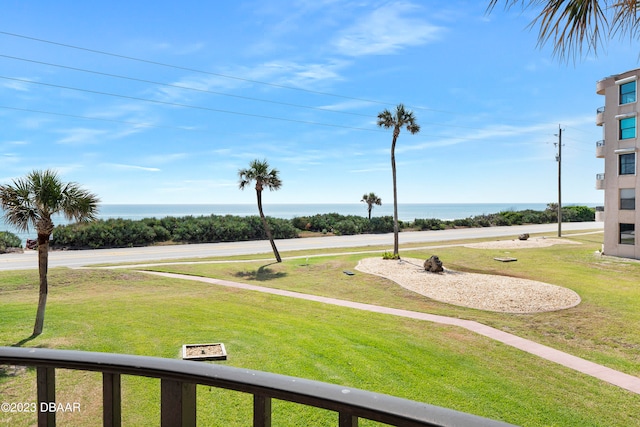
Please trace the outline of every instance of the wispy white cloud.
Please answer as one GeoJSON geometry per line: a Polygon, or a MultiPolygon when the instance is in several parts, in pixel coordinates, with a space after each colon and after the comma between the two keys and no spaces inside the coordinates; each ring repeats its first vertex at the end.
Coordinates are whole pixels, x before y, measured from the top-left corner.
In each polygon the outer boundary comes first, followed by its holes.
{"type": "Polygon", "coordinates": [[[136,165],[123,164],[115,163],[104,163],[103,165],[107,167],[119,170],[145,171],[148,172],[160,172],[161,169],[153,167],[148,167],[136,165]]]}
{"type": "Polygon", "coordinates": [[[427,137],[427,140],[416,144],[412,144],[408,141],[397,147],[396,152],[400,153],[421,150],[430,148],[450,146],[465,143],[484,141],[492,142],[498,139],[510,138],[513,140],[532,134],[539,135],[552,129],[548,123],[525,126],[501,125],[494,125],[469,131],[463,134],[457,133],[456,136],[446,137],[427,137]]]}
{"type": "Polygon", "coordinates": [[[260,86],[267,88],[269,84],[302,87],[311,87],[315,84],[328,81],[332,82],[344,80],[340,72],[349,65],[349,61],[331,59],[324,62],[298,62],[285,59],[281,60],[273,60],[249,67],[239,67],[223,70],[216,75],[190,75],[173,82],[168,86],[157,88],[158,97],[163,101],[188,100],[199,93],[214,92],[220,96],[234,97],[239,96],[231,91],[238,89],[252,86],[259,82],[268,83],[260,86]]]}
{"type": "Polygon", "coordinates": [[[179,55],[186,55],[195,53],[203,50],[207,45],[203,42],[194,42],[181,44],[162,41],[136,40],[128,44],[133,49],[146,52],[152,51],[155,52],[161,52],[166,54],[179,55]]]}
{"type": "Polygon", "coordinates": [[[153,155],[145,157],[145,162],[150,164],[161,165],[171,163],[188,158],[191,154],[184,152],[178,153],[170,153],[153,155]]]}
{"type": "Polygon", "coordinates": [[[0,154],[0,166],[6,167],[6,166],[18,164],[21,160],[21,159],[17,154],[13,153],[4,153],[0,154]]]}
{"type": "Polygon", "coordinates": [[[87,114],[87,116],[108,119],[122,119],[134,115],[138,116],[147,112],[148,110],[148,105],[141,102],[129,102],[125,103],[121,103],[114,105],[102,106],[98,109],[91,109],[87,114]]]}
{"type": "Polygon", "coordinates": [[[154,124],[150,123],[140,123],[133,125],[129,125],[124,128],[120,129],[119,131],[113,132],[110,136],[111,139],[118,139],[126,137],[131,135],[140,133],[149,129],[154,124]]]}
{"type": "Polygon", "coordinates": [[[302,87],[306,87],[318,82],[329,81],[338,81],[343,79],[339,72],[349,64],[345,61],[330,60],[324,63],[299,63],[291,61],[274,61],[263,64],[264,70],[270,73],[278,84],[282,84],[302,87]]]}
{"type": "Polygon", "coordinates": [[[189,75],[170,83],[169,86],[165,86],[157,88],[157,93],[161,101],[171,101],[188,99],[199,92],[211,92],[222,91],[236,88],[245,83],[241,80],[226,78],[222,76],[208,75],[189,75]]]}
{"type": "Polygon", "coordinates": [[[31,130],[36,129],[40,129],[46,126],[46,125],[54,122],[52,118],[46,117],[35,116],[31,117],[22,117],[17,121],[17,125],[22,129],[26,129],[31,130]]]}
{"type": "Polygon", "coordinates": [[[66,135],[56,141],[58,144],[79,145],[95,144],[100,142],[100,140],[109,132],[102,130],[87,128],[73,128],[71,129],[61,130],[57,133],[62,133],[66,135]]]}
{"type": "Polygon", "coordinates": [[[352,26],[341,32],[333,44],[339,53],[349,56],[378,55],[396,53],[407,47],[421,45],[438,40],[444,32],[444,28],[432,24],[419,18],[413,18],[422,10],[419,6],[406,2],[396,2],[386,4],[360,19],[352,26]]]}
{"type": "Polygon", "coordinates": [[[345,101],[332,104],[322,105],[320,108],[337,111],[346,111],[364,108],[375,106],[377,109],[379,106],[379,104],[374,103],[362,100],[349,100],[345,101]]]}
{"type": "MultiPolygon", "coordinates": [[[[30,87],[29,83],[21,81],[15,80],[6,80],[4,79],[0,81],[0,86],[7,89],[14,90],[22,92],[26,92],[30,91],[30,87]]],[[[17,79],[24,80],[32,80],[24,77],[17,79]]]]}

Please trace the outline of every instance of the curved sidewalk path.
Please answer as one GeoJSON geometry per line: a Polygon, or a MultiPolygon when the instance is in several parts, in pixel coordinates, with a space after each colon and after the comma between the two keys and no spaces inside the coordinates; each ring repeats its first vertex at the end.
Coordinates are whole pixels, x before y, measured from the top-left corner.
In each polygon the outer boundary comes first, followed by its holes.
{"type": "Polygon", "coordinates": [[[457,326],[498,341],[521,350],[617,386],[640,395],[640,378],[609,368],[534,342],[473,321],[459,319],[455,318],[361,303],[295,292],[217,279],[179,274],[137,270],[143,273],[178,279],[195,281],[241,289],[312,301],[367,311],[398,316],[448,325],[457,326]]]}

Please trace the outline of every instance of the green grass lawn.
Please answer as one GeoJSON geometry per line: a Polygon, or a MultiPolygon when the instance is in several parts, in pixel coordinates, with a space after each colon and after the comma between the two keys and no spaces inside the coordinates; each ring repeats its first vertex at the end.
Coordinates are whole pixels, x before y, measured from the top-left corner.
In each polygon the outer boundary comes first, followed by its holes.
{"type": "MultiPolygon", "coordinates": [[[[23,345],[178,358],[182,343],[224,342],[230,355],[227,361],[217,363],[313,379],[380,392],[464,411],[525,426],[640,426],[640,396],[458,328],[254,292],[157,277],[125,271],[51,269],[51,287],[43,335],[23,345]]],[[[344,275],[364,256],[355,254],[287,260],[279,265],[263,262],[166,266],[154,269],[215,277],[375,304],[476,320],[635,375],[640,374],[640,333],[637,329],[640,304],[640,264],[593,257],[600,235],[578,237],[584,244],[509,251],[519,261],[505,264],[491,260],[502,251],[442,247],[435,252],[451,269],[487,272],[524,277],[565,286],[578,292],[584,301],[578,307],[560,312],[523,315],[491,313],[438,303],[408,291],[384,279],[357,272],[355,276],[344,275]]],[[[0,272],[0,345],[13,345],[30,336],[37,302],[37,271],[0,272]]],[[[60,425],[90,426],[101,413],[99,375],[91,373],[60,371],[57,391],[58,401],[81,401],[82,415],[67,414],[59,417],[60,425]]],[[[251,396],[199,386],[197,395],[200,425],[250,425],[251,396]]],[[[125,376],[123,381],[124,425],[158,424],[159,381],[125,376]]],[[[274,405],[274,425],[335,425],[335,414],[276,401],[274,405]]],[[[35,397],[35,371],[0,369],[0,395],[3,401],[33,401],[35,397]]],[[[0,414],[0,425],[32,426],[34,418],[24,414],[0,414]]],[[[433,254],[427,250],[405,250],[402,255],[423,258],[433,254]]]]}
{"type": "Polygon", "coordinates": [[[252,263],[175,265],[148,267],[149,270],[174,272],[246,282],[295,291],[474,320],[493,326],[633,375],[640,375],[640,334],[633,325],[640,325],[640,262],[595,256],[593,252],[600,247],[601,234],[573,237],[582,245],[558,245],[540,249],[493,250],[458,247],[448,247],[433,249],[409,249],[402,252],[404,256],[425,259],[435,253],[443,260],[446,267],[456,270],[505,275],[542,281],[572,289],[580,295],[582,302],[577,308],[549,313],[527,314],[503,314],[463,308],[437,302],[404,289],[390,281],[358,272],[355,276],[344,275],[343,270],[353,270],[359,259],[373,255],[354,254],[341,256],[315,257],[287,260],[280,264],[262,261],[252,263]],[[499,263],[492,258],[505,256],[515,257],[519,261],[511,263],[499,263]]]}

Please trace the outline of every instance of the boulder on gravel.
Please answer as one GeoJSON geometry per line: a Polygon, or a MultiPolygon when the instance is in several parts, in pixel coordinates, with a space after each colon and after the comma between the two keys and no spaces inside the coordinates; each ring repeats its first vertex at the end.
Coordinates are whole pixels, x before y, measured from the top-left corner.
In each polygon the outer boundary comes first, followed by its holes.
{"type": "Polygon", "coordinates": [[[441,260],[440,260],[438,256],[434,255],[432,255],[429,259],[425,260],[424,264],[423,264],[426,271],[434,273],[439,273],[444,271],[441,260]]]}

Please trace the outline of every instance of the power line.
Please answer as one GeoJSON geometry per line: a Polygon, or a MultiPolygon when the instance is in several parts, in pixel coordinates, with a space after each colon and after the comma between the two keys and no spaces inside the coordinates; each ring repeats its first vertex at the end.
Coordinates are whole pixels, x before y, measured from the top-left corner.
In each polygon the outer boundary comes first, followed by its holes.
{"type": "MultiPolygon", "coordinates": [[[[374,132],[386,132],[381,129],[374,129],[319,122],[300,120],[273,116],[269,116],[214,108],[164,101],[107,92],[73,87],[10,77],[0,75],[0,78],[19,82],[82,92],[127,99],[177,107],[196,109],[214,112],[252,117],[274,120],[284,121],[296,123],[356,130],[374,132]]],[[[119,122],[116,120],[95,118],[84,116],[77,116],[44,111],[32,110],[34,112],[87,119],[110,121],[119,122]]],[[[456,139],[467,140],[474,140],[477,138],[466,138],[456,137],[456,139]]],[[[25,109],[10,107],[4,107],[10,109],[26,111],[25,109]]],[[[444,136],[433,136],[441,139],[444,136]]],[[[136,124],[132,122],[127,122],[130,124],[136,124]]],[[[459,126],[451,126],[454,127],[465,127],[459,126]]],[[[478,129],[476,128],[467,128],[470,129],[478,129]]],[[[139,124],[144,126],[146,124],[139,124]]]]}
{"type": "MultiPolygon", "coordinates": [[[[211,72],[183,66],[154,61],[100,50],[82,47],[24,35],[4,31],[0,31],[0,34],[39,42],[87,52],[119,58],[142,63],[207,75],[219,77],[285,89],[338,98],[388,106],[395,106],[396,104],[387,102],[331,93],[329,92],[318,91],[297,87],[262,81],[224,74],[211,72]]],[[[412,109],[452,115],[468,115],[468,114],[455,111],[450,111],[407,105],[412,109]]],[[[533,121],[521,120],[510,118],[511,121],[517,121],[525,123],[534,123],[533,121]]]]}
{"type": "MultiPolygon", "coordinates": [[[[201,70],[134,57],[52,41],[4,31],[0,31],[0,34],[83,51],[120,58],[143,63],[219,77],[303,92],[382,105],[396,105],[387,102],[342,95],[267,82],[201,70]]],[[[364,117],[372,117],[365,114],[333,110],[328,108],[303,105],[213,91],[181,85],[163,83],[150,80],[97,71],[5,55],[0,54],[0,57],[67,69],[115,78],[141,82],[163,86],[249,100],[293,107],[364,117]]],[[[351,129],[374,131],[369,129],[299,120],[217,109],[207,109],[217,112],[308,124],[351,129]]],[[[61,86],[56,86],[64,88],[95,93],[110,96],[114,96],[151,102],[162,103],[162,101],[152,100],[83,89],[61,86]]],[[[468,113],[455,112],[422,107],[410,106],[414,109],[453,115],[467,115],[468,113]]],[[[432,125],[473,130],[481,128],[432,122],[422,122],[423,125],[432,125]]],[[[175,103],[166,104],[190,108],[205,109],[208,108],[175,103]]],[[[519,120],[511,118],[509,120],[527,123],[535,123],[529,120],[519,120]]],[[[25,82],[36,83],[27,79],[25,82]]],[[[584,130],[576,129],[585,132],[584,130]]]]}
{"type": "MultiPolygon", "coordinates": [[[[188,127],[184,126],[180,127],[161,125],[156,125],[148,123],[135,122],[123,120],[77,115],[55,112],[22,108],[6,106],[0,105],[0,108],[11,110],[59,116],[79,119],[101,121],[125,124],[142,127],[157,128],[192,131],[199,131],[192,127],[188,127]]],[[[205,132],[204,130],[199,132],[205,132]]]]}
{"type": "Polygon", "coordinates": [[[205,89],[201,89],[188,86],[165,83],[144,79],[103,72],[39,61],[23,58],[0,54],[0,57],[27,62],[61,68],[76,71],[109,77],[133,81],[186,90],[235,98],[288,106],[292,107],[309,109],[348,115],[352,115],[366,117],[372,117],[370,115],[359,113],[340,111],[334,110],[327,108],[310,106],[258,98],[213,91],[205,89]]]}
{"type": "Polygon", "coordinates": [[[252,117],[290,122],[304,124],[340,128],[373,132],[384,132],[384,130],[354,127],[343,125],[325,123],[308,121],[285,118],[233,111],[178,103],[131,96],[87,89],[76,88],[67,86],[8,77],[6,76],[0,76],[3,79],[20,82],[64,89],[77,91],[132,100],[147,102],[176,107],[188,108],[214,112],[252,117]]]}
{"type": "Polygon", "coordinates": [[[76,46],[13,33],[0,31],[1,34],[59,46],[67,48],[105,55],[138,62],[186,71],[203,74],[230,79],[285,89],[305,92],[320,95],[360,101],[384,105],[395,105],[395,104],[384,102],[360,98],[307,89],[296,87],[261,81],[217,73],[181,66],[154,61],[93,49],[76,46]]]}
{"type": "MultiPolygon", "coordinates": [[[[230,97],[247,100],[286,106],[347,115],[371,118],[373,115],[358,113],[333,110],[328,108],[310,106],[283,102],[260,98],[238,95],[181,85],[164,83],[151,80],[103,72],[41,61],[0,54],[0,57],[15,60],[49,66],[76,71],[120,79],[145,83],[161,86],[193,91],[197,92],[230,97]]],[[[477,130],[483,129],[475,127],[447,124],[435,122],[428,122],[420,121],[424,125],[431,125],[454,128],[477,130]]]]}

